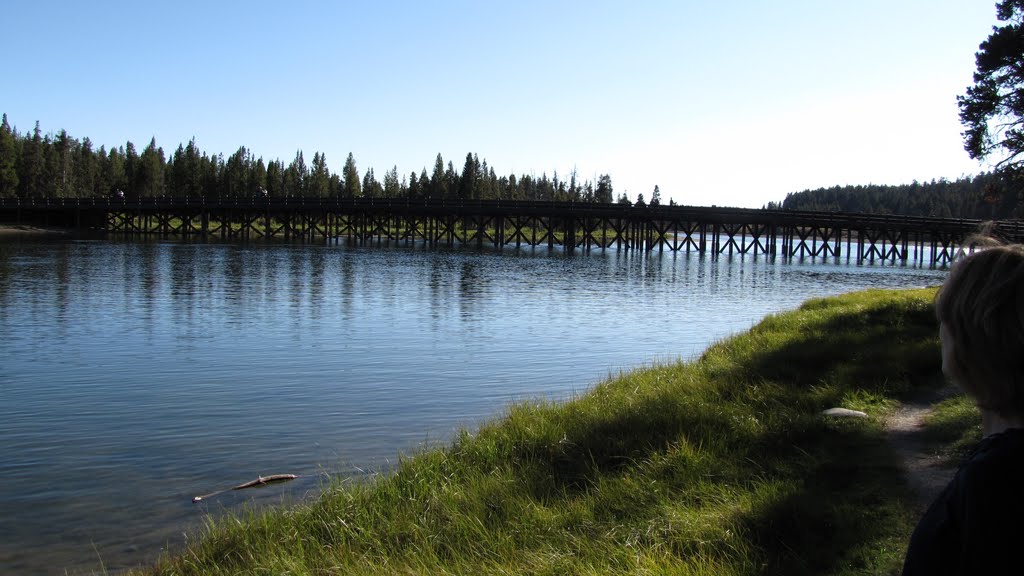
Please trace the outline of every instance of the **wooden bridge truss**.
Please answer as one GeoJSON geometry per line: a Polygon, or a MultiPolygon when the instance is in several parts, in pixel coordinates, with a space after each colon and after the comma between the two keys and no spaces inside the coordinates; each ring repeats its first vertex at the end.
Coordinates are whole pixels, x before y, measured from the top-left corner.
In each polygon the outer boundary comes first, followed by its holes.
{"type": "MultiPolygon", "coordinates": [[[[0,200],[0,219],[75,227],[115,234],[196,237],[230,240],[282,239],[296,241],[420,243],[431,245],[544,246],[568,249],[610,249],[704,253],[714,255],[764,255],[791,258],[843,258],[861,261],[947,265],[982,223],[976,220],[676,206],[640,207],[604,204],[499,201],[413,200],[398,199],[256,198],[216,200],[189,198],[145,198],[133,201],[106,199],[0,200]]],[[[1024,241],[1024,224],[1019,221],[997,222],[997,231],[1012,241],[1024,241]]]]}

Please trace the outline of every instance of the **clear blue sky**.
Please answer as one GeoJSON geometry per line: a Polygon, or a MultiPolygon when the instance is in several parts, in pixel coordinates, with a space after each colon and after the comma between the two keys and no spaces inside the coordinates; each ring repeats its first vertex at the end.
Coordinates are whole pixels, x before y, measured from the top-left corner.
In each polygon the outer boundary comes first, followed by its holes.
{"type": "Polygon", "coordinates": [[[6,0],[0,42],[0,109],[23,134],[38,120],[44,133],[62,130],[110,148],[131,140],[141,149],[153,136],[168,154],[193,137],[204,152],[229,155],[243,145],[265,159],[291,160],[302,148],[308,165],[315,151],[325,152],[331,171],[338,171],[351,151],[361,172],[372,166],[379,180],[395,164],[402,174],[431,168],[438,152],[460,170],[467,152],[475,152],[499,173],[567,175],[575,168],[582,180],[609,173],[616,191],[648,197],[657,184],[664,198],[697,205],[757,206],[803,189],[840,184],[895,184],[975,173],[988,167],[970,160],[962,148],[955,98],[971,83],[975,51],[996,23],[994,0],[862,0],[856,3],[801,0],[712,2],[689,0],[637,2],[573,1],[304,2],[74,2],[6,0]]]}

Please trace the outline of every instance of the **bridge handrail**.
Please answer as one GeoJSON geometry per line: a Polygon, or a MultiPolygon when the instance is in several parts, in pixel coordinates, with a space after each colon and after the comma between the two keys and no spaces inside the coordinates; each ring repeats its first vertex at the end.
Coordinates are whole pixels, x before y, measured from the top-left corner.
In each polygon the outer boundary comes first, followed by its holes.
{"type": "MultiPolygon", "coordinates": [[[[421,209],[469,211],[498,211],[535,212],[551,216],[586,216],[619,217],[625,219],[643,217],[664,220],[720,220],[724,223],[779,224],[802,226],[818,226],[833,225],[850,229],[900,226],[919,229],[936,228],[966,230],[976,229],[984,222],[980,219],[948,218],[929,216],[741,208],[666,205],[644,206],[564,201],[407,198],[277,197],[244,196],[223,197],[156,196],[131,198],[101,197],[73,198],[0,198],[0,209],[93,208],[117,210],[193,207],[202,209],[241,208],[279,209],[321,207],[325,209],[338,208],[421,209]]],[[[1015,219],[999,220],[998,227],[1018,238],[1024,237],[1024,221],[1015,219]]]]}

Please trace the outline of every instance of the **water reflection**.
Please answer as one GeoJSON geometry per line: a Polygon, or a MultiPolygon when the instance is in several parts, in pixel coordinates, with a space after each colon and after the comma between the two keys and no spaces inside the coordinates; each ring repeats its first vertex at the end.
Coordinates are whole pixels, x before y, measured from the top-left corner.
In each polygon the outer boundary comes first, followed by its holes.
{"type": "Polygon", "coordinates": [[[795,306],[806,298],[871,286],[936,284],[942,273],[910,268],[845,266],[832,263],[783,263],[761,258],[599,251],[584,255],[530,248],[428,250],[318,246],[90,242],[0,245],[0,422],[0,472],[7,482],[0,496],[0,514],[17,532],[0,540],[0,573],[43,573],[64,567],[94,567],[94,542],[110,569],[152,559],[164,542],[179,543],[182,530],[200,521],[204,508],[191,505],[192,496],[268,473],[300,473],[310,478],[279,490],[227,496],[212,506],[233,506],[251,497],[266,501],[316,490],[321,471],[344,476],[385,469],[399,454],[500,413],[508,402],[530,397],[567,398],[620,369],[697,354],[712,341],[748,327],[767,313],[795,306]]]}

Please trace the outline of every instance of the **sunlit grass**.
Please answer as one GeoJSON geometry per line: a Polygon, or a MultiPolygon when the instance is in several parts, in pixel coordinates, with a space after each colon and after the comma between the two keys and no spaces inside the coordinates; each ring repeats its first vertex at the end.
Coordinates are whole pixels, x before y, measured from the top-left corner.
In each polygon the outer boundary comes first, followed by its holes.
{"type": "Polygon", "coordinates": [[[570,403],[532,402],[510,406],[503,416],[476,430],[461,432],[450,445],[403,458],[393,474],[364,483],[334,483],[318,500],[304,505],[218,518],[180,554],[162,559],[151,574],[797,574],[898,574],[906,541],[916,519],[895,457],[884,440],[882,417],[903,397],[936,381],[940,365],[931,290],[865,292],[809,302],[796,311],[769,317],[748,332],[712,346],[698,361],[646,368],[608,380],[570,403]],[[865,410],[871,418],[834,420],[819,413],[833,405],[865,410]]]}

